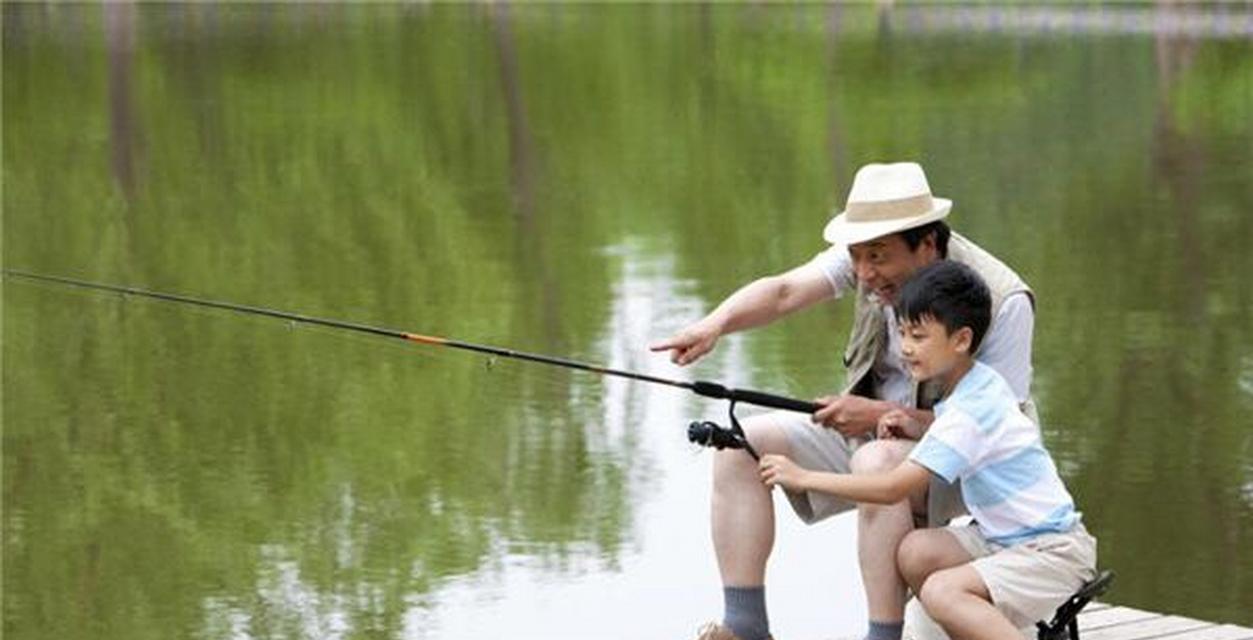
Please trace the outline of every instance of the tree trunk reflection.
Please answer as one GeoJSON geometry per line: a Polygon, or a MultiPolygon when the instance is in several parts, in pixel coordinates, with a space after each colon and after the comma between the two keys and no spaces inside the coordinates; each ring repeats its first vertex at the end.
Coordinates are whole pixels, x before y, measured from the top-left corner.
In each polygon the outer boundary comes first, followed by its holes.
{"type": "Polygon", "coordinates": [[[136,189],[135,165],[136,159],[136,115],[131,93],[131,69],[133,62],[135,10],[131,3],[111,2],[104,5],[108,56],[108,76],[110,119],[111,165],[114,177],[121,188],[128,202],[133,202],[136,189]]]}

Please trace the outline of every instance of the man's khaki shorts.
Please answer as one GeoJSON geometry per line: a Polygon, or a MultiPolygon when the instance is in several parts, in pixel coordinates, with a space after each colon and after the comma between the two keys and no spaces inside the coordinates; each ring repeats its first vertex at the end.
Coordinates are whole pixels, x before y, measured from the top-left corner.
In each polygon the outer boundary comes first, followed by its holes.
{"type": "MultiPolygon", "coordinates": [[[[813,423],[808,415],[795,412],[778,411],[765,414],[753,419],[774,421],[787,435],[791,450],[791,458],[800,466],[807,469],[826,472],[850,473],[850,460],[857,449],[873,438],[846,438],[834,430],[813,423]]],[[[797,516],[807,524],[813,524],[836,514],[856,508],[856,503],[826,493],[818,492],[795,492],[788,490],[786,494],[797,516]]],[[[928,495],[928,512],[925,522],[918,522],[932,527],[945,525],[953,518],[967,513],[961,498],[959,483],[949,484],[933,475],[928,495]]]]}
{"type": "Polygon", "coordinates": [[[1016,627],[1031,627],[1038,621],[1049,621],[1058,607],[1084,584],[1096,577],[1096,541],[1080,523],[1066,533],[1044,534],[1021,543],[1006,547],[987,540],[975,524],[945,528],[974,559],[972,565],[983,580],[997,609],[1006,615],[1016,627]]]}

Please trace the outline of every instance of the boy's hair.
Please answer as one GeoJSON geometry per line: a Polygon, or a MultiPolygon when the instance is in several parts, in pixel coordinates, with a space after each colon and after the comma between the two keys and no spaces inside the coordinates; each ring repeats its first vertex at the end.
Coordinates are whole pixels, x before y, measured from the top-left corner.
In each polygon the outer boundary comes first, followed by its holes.
{"type": "Polygon", "coordinates": [[[934,241],[938,254],[942,258],[947,258],[947,245],[952,231],[943,220],[937,220],[920,226],[903,230],[898,233],[911,251],[916,251],[924,239],[929,235],[934,235],[934,241]]]}
{"type": "Polygon", "coordinates": [[[894,309],[898,322],[918,322],[929,316],[944,325],[950,334],[963,327],[969,327],[972,331],[971,356],[976,352],[990,323],[991,315],[991,296],[988,288],[980,276],[972,269],[964,264],[947,260],[939,260],[917,270],[902,286],[896,298],[894,309]]]}

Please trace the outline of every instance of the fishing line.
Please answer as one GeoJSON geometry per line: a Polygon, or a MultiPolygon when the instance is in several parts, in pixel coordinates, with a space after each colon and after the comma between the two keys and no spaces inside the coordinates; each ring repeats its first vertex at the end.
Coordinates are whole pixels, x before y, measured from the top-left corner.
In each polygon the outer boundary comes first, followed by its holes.
{"type": "Polygon", "coordinates": [[[499,358],[530,362],[685,389],[704,397],[730,400],[729,415],[731,426],[729,430],[709,421],[690,423],[687,434],[691,441],[718,448],[743,448],[755,458],[759,457],[748,441],[735,415],[736,404],[741,402],[771,408],[808,413],[816,412],[822,406],[811,402],[752,390],[729,388],[717,382],[699,380],[689,382],[546,355],[434,336],[412,333],[354,322],[306,315],[282,310],[102,283],[51,275],[4,269],[4,276],[153,299],[195,307],[225,310],[243,314],[269,317],[300,324],[403,340],[429,346],[437,346],[476,352],[499,358]]]}
{"type": "MultiPolygon", "coordinates": [[[[359,345],[380,354],[374,361],[401,362],[392,360],[393,354],[420,358],[415,375],[411,367],[397,368],[388,376],[390,381],[410,381],[416,379],[428,385],[432,376],[440,376],[442,371],[456,371],[458,376],[466,376],[475,382],[486,381],[493,386],[493,398],[504,406],[530,405],[537,402],[537,398],[558,398],[565,402],[573,402],[575,398],[570,385],[582,383],[571,379],[569,370],[526,368],[526,363],[490,356],[467,359],[465,354],[450,350],[418,349],[398,341],[382,341],[369,336],[314,326],[309,329],[323,336],[345,342],[353,346],[359,345]]],[[[579,395],[579,404],[585,404],[590,398],[579,395]]]]}

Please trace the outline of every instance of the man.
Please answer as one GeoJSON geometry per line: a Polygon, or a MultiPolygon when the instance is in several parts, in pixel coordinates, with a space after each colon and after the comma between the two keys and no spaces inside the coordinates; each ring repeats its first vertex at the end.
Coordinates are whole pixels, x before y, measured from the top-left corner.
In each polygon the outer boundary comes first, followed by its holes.
{"type": "MultiPolygon", "coordinates": [[[[1035,417],[1029,394],[1034,313],[1031,291],[1015,272],[970,241],[950,231],[944,221],[953,203],[932,196],[923,170],[916,163],[870,164],[857,171],[844,211],[829,222],[823,236],[833,246],[805,264],[784,273],[759,279],[734,292],[706,317],[651,348],[670,352],[671,361],[686,366],[711,351],[721,335],[762,326],[815,303],[851,293],[855,299],[854,320],[844,359],[847,375],[844,392],[816,399],[824,407],[810,417],[786,412],[767,413],[743,421],[746,435],[760,453],[786,455],[806,469],[834,472],[875,473],[890,470],[907,458],[914,441],[902,439],[873,440],[878,420],[895,409],[927,426],[938,390],[928,384],[914,384],[902,362],[899,338],[890,306],[899,287],[919,268],[945,258],[969,265],[986,281],[992,293],[992,322],[976,358],[1004,376],[1026,413],[1035,417]]],[[[741,451],[728,450],[714,453],[712,533],[724,591],[725,608],[722,622],[705,625],[700,640],[761,640],[770,636],[764,594],[764,570],[775,540],[771,494],[759,478],[756,463],[741,451]]],[[[920,522],[936,527],[961,512],[960,489],[938,481],[895,505],[859,505],[825,493],[785,491],[796,514],[810,524],[852,508],[858,508],[858,556],[867,595],[869,619],[868,640],[900,639],[907,590],[895,565],[899,542],[920,522]]]]}

